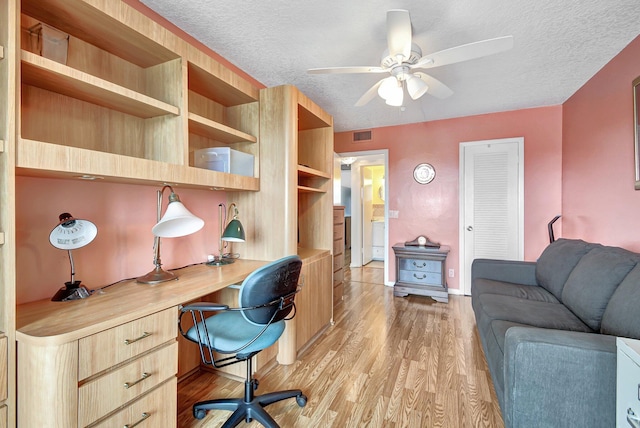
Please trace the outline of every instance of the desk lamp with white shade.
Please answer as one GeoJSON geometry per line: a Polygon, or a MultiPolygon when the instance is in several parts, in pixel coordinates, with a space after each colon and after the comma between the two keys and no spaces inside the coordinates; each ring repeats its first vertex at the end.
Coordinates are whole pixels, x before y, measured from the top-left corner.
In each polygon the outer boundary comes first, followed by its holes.
{"type": "Polygon", "coordinates": [[[185,236],[196,232],[202,228],[204,224],[203,220],[193,214],[183,205],[178,196],[169,185],[165,185],[162,189],[157,192],[157,224],[151,229],[155,237],[154,244],[154,270],[141,277],[137,278],[137,282],[148,284],[155,284],[176,279],[179,279],[174,273],[166,271],[161,268],[160,250],[160,238],[168,238],[185,236]],[[161,216],[162,200],[163,191],[168,188],[172,191],[169,196],[169,203],[166,209],[164,216],[161,216]]]}
{"type": "Polygon", "coordinates": [[[71,273],[69,282],[65,282],[65,286],[58,290],[51,300],[54,301],[64,301],[82,299],[90,296],[89,291],[82,285],[80,280],[75,280],[75,267],[72,254],[72,250],[79,249],[92,242],[97,235],[97,228],[94,223],[87,220],[77,219],[68,213],[62,213],[59,217],[59,223],[51,232],[49,238],[50,243],[56,248],[68,251],[71,273]]]}

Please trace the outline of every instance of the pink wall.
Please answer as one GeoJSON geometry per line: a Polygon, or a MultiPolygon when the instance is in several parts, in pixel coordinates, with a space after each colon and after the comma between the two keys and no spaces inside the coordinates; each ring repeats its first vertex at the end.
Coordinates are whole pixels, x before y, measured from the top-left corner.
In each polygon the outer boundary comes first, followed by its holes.
{"type": "MultiPolygon", "coordinates": [[[[17,177],[16,209],[17,217],[17,303],[50,298],[70,277],[69,261],[66,251],[54,248],[49,242],[49,233],[57,225],[59,213],[68,212],[75,217],[89,220],[95,223],[98,229],[98,235],[92,243],[73,252],[77,278],[89,289],[95,289],[119,280],[143,275],[153,269],[153,236],[150,230],[156,221],[156,192],[161,187],[66,180],[17,177]]],[[[218,243],[218,204],[226,201],[226,193],[203,190],[183,189],[176,187],[175,191],[189,210],[206,221],[203,229],[190,236],[162,240],[161,257],[165,270],[205,261],[207,254],[217,253],[218,243]]],[[[163,213],[167,203],[168,190],[164,191],[163,213]]]]}
{"type": "Polygon", "coordinates": [[[640,228],[637,223],[640,210],[640,191],[635,190],[633,107],[631,84],[634,79],[640,75],[640,38],[639,36],[603,68],[564,104],[563,113],[563,236],[620,246],[640,252],[640,228]]]}
{"type": "MultiPolygon", "coordinates": [[[[419,234],[425,234],[435,241],[452,247],[447,262],[449,268],[459,269],[459,228],[458,224],[459,186],[459,143],[473,141],[524,136],[525,166],[525,259],[534,261],[548,243],[546,223],[561,211],[561,145],[562,107],[553,106],[405,125],[372,129],[373,141],[352,143],[352,132],[337,133],[335,137],[335,152],[342,153],[382,149],[389,149],[389,169],[386,175],[389,182],[389,194],[386,199],[390,210],[399,210],[399,219],[389,219],[389,241],[391,245],[414,238],[419,234]],[[428,185],[420,185],[413,180],[413,169],[420,162],[430,162],[436,169],[436,179],[428,185]]],[[[389,253],[391,280],[395,278],[395,262],[392,249],[389,253]]],[[[448,278],[449,288],[460,288],[457,273],[455,278],[448,278]]]]}

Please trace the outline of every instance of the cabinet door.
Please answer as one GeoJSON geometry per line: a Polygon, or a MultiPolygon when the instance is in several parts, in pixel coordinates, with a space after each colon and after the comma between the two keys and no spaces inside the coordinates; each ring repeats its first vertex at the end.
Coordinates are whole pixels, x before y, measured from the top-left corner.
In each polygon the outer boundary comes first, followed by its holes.
{"type": "Polygon", "coordinates": [[[313,262],[303,264],[301,275],[304,282],[301,290],[296,297],[296,303],[297,311],[295,320],[296,330],[296,350],[298,351],[306,345],[319,331],[330,323],[332,315],[333,298],[332,293],[333,284],[332,279],[332,256],[328,254],[313,262]]]}
{"type": "Polygon", "coordinates": [[[8,396],[7,389],[8,384],[7,383],[8,368],[7,351],[8,351],[7,344],[7,337],[3,336],[0,340],[0,401],[6,400],[8,396]]]}

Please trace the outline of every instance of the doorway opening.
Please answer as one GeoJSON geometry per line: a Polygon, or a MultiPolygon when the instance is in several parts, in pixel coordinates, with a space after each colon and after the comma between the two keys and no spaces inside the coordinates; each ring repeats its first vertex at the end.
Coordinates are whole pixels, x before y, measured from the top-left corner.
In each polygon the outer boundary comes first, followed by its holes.
{"type": "Polygon", "coordinates": [[[389,279],[388,198],[388,149],[381,150],[343,153],[339,154],[341,158],[350,158],[350,164],[341,166],[341,182],[342,204],[345,205],[346,241],[347,246],[346,253],[346,262],[349,267],[358,268],[366,265],[372,267],[381,266],[384,270],[384,279],[385,285],[394,285],[389,279]]]}

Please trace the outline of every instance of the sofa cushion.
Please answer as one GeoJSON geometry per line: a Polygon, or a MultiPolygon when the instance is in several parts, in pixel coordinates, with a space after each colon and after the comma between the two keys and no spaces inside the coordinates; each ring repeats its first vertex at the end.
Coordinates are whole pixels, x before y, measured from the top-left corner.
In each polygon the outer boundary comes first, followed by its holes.
{"type": "Polygon", "coordinates": [[[594,330],[600,330],[600,325],[604,312],[615,289],[635,266],[638,261],[638,255],[621,248],[600,246],[593,249],[582,257],[569,276],[563,289],[561,301],[586,324],[594,330]]]}
{"type": "Polygon", "coordinates": [[[594,332],[586,325],[562,303],[552,303],[523,299],[515,297],[489,294],[483,294],[478,297],[479,304],[476,315],[478,328],[482,334],[488,334],[490,323],[495,320],[509,321],[536,327],[585,332],[594,332]]]}
{"type": "Polygon", "coordinates": [[[629,273],[619,285],[614,292],[606,308],[602,318],[601,329],[601,333],[611,335],[640,339],[640,316],[638,316],[638,302],[640,302],[640,264],[638,264],[629,273]]]}
{"type": "Polygon", "coordinates": [[[483,294],[490,294],[507,295],[524,299],[555,303],[560,302],[552,294],[542,287],[529,285],[517,284],[493,280],[481,278],[477,278],[472,285],[472,300],[483,294]]]}
{"type": "Polygon", "coordinates": [[[536,279],[540,285],[554,295],[557,299],[561,300],[563,288],[571,272],[584,255],[599,244],[588,243],[581,240],[573,240],[560,238],[547,246],[537,261],[536,272],[536,279]]]}

